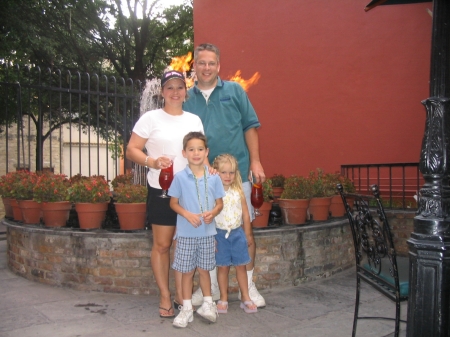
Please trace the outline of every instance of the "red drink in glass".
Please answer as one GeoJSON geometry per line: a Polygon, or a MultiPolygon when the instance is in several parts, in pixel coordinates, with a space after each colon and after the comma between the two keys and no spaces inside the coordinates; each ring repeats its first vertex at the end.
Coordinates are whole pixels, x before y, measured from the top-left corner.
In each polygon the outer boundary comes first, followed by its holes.
{"type": "Polygon", "coordinates": [[[252,187],[251,198],[251,203],[252,205],[255,209],[259,209],[262,205],[264,201],[263,197],[262,184],[259,184],[253,183],[252,187]]]}
{"type": "Polygon", "coordinates": [[[168,190],[173,180],[173,165],[171,165],[171,166],[167,168],[161,169],[159,177],[159,183],[163,191],[162,190],[162,194],[160,197],[164,198],[168,198],[167,193],[168,190]]]}
{"type": "Polygon", "coordinates": [[[173,179],[173,170],[171,165],[169,168],[161,169],[161,171],[159,177],[159,181],[160,185],[163,190],[168,190],[170,186],[173,179]]]}

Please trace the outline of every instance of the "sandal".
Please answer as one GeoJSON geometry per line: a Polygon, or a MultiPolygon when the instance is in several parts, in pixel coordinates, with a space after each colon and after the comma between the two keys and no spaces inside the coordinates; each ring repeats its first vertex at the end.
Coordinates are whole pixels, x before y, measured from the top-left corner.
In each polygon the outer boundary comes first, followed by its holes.
{"type": "MultiPolygon", "coordinates": [[[[182,309],[179,307],[182,307],[182,304],[178,303],[175,299],[173,302],[173,305],[175,309],[180,311],[182,309]]],[[[193,308],[193,312],[196,312],[196,310],[193,306],[192,310],[193,308]]]]}
{"type": "Polygon", "coordinates": [[[175,316],[175,314],[174,313],[170,314],[171,310],[173,310],[173,307],[172,306],[168,309],[161,307],[159,307],[160,312],[159,313],[161,318],[174,318],[175,316]],[[161,313],[161,310],[165,311],[167,314],[165,315],[161,313]]]}
{"type": "Polygon", "coordinates": [[[228,303],[227,301],[223,301],[219,300],[217,303],[217,312],[221,314],[226,314],[228,309],[228,303]],[[222,308],[219,307],[221,306],[222,308]]]}
{"type": "Polygon", "coordinates": [[[245,301],[240,303],[240,308],[244,310],[246,314],[247,313],[255,313],[257,312],[257,308],[253,301],[245,301]],[[253,309],[249,307],[251,306],[255,306],[255,308],[253,309]]]}
{"type": "Polygon", "coordinates": [[[175,300],[173,300],[173,305],[176,310],[180,310],[180,307],[182,307],[182,304],[179,303],[175,300]]]}

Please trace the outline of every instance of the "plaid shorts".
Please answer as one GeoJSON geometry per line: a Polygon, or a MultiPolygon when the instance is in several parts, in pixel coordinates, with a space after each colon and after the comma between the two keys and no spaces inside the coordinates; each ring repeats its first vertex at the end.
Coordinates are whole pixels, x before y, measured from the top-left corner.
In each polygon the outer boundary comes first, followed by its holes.
{"type": "Polygon", "coordinates": [[[216,265],[215,262],[215,236],[208,236],[206,237],[177,237],[177,242],[175,252],[174,260],[172,268],[182,273],[187,273],[193,271],[196,267],[209,271],[214,269],[216,265]]]}

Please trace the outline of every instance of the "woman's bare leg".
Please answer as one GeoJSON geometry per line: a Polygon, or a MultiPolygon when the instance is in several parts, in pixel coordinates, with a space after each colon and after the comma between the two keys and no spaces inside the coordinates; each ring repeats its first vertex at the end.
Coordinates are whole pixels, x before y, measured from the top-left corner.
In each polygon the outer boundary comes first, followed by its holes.
{"type": "MultiPolygon", "coordinates": [[[[153,240],[153,245],[151,255],[151,263],[155,279],[160,292],[160,307],[167,309],[172,308],[169,286],[170,252],[170,248],[172,244],[176,226],[165,226],[152,224],[153,240]]],[[[170,314],[174,314],[172,310],[170,314]]]]}

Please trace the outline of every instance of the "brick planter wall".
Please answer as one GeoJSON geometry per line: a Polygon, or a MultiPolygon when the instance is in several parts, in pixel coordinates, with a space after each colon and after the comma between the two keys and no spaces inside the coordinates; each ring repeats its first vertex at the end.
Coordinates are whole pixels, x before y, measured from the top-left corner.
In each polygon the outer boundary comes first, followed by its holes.
{"type": "MultiPolygon", "coordinates": [[[[3,224],[7,226],[7,243],[8,265],[13,272],[30,280],[56,286],[63,286],[79,290],[136,294],[157,295],[158,291],[150,264],[151,241],[152,237],[151,231],[144,231],[133,233],[115,233],[101,230],[93,232],[83,232],[65,228],[51,230],[41,226],[23,225],[4,219],[3,224]]],[[[341,218],[334,221],[298,226],[284,226],[279,228],[254,230],[257,252],[254,280],[259,289],[290,286],[329,276],[353,266],[354,253],[350,228],[346,219],[341,218]]],[[[414,212],[388,212],[399,254],[407,255],[406,241],[411,232],[414,212]]],[[[230,273],[230,291],[234,293],[238,290],[234,267],[230,273]]],[[[171,276],[171,289],[175,288],[171,276]]]]}
{"type": "Polygon", "coordinates": [[[393,236],[394,244],[398,255],[407,257],[409,252],[407,241],[410,237],[414,229],[414,223],[415,211],[397,211],[394,210],[390,211],[385,211],[387,218],[388,216],[389,223],[391,227],[391,232],[393,236]]]}

